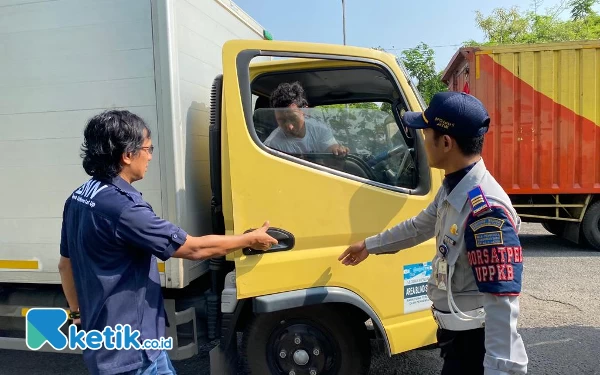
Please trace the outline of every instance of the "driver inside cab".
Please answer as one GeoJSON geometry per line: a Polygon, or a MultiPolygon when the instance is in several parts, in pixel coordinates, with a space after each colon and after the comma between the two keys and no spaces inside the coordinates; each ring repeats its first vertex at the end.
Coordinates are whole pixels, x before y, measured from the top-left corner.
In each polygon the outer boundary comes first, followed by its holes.
{"type": "Polygon", "coordinates": [[[326,125],[308,116],[301,109],[307,108],[308,104],[303,87],[297,82],[292,83],[282,83],[271,93],[270,104],[271,108],[275,109],[275,116],[278,126],[263,143],[267,146],[286,153],[297,154],[331,153],[337,156],[344,156],[349,152],[348,148],[340,145],[335,138],[331,129],[326,125]]]}

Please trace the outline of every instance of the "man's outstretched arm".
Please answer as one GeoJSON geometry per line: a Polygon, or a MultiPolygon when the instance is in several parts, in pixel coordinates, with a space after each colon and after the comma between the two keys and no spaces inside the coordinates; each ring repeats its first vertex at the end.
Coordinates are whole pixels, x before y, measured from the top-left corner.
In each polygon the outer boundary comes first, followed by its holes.
{"type": "Polygon", "coordinates": [[[199,237],[188,236],[186,240],[173,255],[173,257],[197,260],[209,259],[215,257],[223,256],[231,252],[241,248],[250,247],[257,250],[267,250],[278,242],[266,233],[269,225],[267,221],[262,227],[254,231],[240,235],[210,235],[199,237]]]}
{"type": "Polygon", "coordinates": [[[395,253],[403,249],[409,248],[425,241],[429,239],[435,235],[435,225],[437,218],[438,197],[440,193],[439,191],[433,202],[416,216],[404,221],[397,225],[383,232],[356,243],[347,248],[338,259],[345,265],[356,265],[364,260],[371,254],[376,254],[395,253]]]}

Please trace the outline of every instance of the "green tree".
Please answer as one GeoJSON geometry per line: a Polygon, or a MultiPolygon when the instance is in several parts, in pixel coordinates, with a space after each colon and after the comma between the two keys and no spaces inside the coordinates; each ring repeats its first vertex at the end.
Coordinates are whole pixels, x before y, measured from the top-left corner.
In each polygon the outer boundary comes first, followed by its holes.
{"type": "Polygon", "coordinates": [[[392,114],[392,107],[390,103],[386,102],[385,102],[381,104],[380,110],[386,112],[390,114],[392,114]]]}
{"type": "Polygon", "coordinates": [[[441,80],[441,76],[442,72],[437,72],[435,68],[435,55],[434,50],[425,43],[421,42],[420,44],[413,48],[403,51],[400,57],[402,61],[412,78],[416,79],[418,82],[416,85],[427,105],[435,93],[448,90],[441,80]]]}
{"type": "Polygon", "coordinates": [[[594,15],[595,13],[593,9],[594,4],[597,3],[597,0],[571,0],[568,4],[572,7],[571,12],[571,16],[574,21],[586,19],[585,18],[590,15],[594,15]]]}
{"type": "Polygon", "coordinates": [[[484,16],[480,11],[476,11],[475,20],[478,26],[484,33],[487,40],[502,43],[515,43],[522,42],[529,30],[530,20],[519,12],[518,7],[514,6],[510,8],[495,8],[490,15],[484,16]]]}
{"type": "Polygon", "coordinates": [[[534,0],[533,9],[522,12],[516,7],[506,8],[495,8],[487,17],[478,11],[475,18],[478,27],[484,32],[485,40],[482,44],[472,40],[465,42],[465,45],[482,45],[555,42],[575,40],[581,40],[600,39],[600,16],[594,11],[593,6],[599,3],[599,0],[576,0],[564,1],[556,7],[548,9],[542,14],[539,10],[542,0],[534,0]],[[560,18],[561,14],[570,9],[571,18],[565,20],[560,18]]]}

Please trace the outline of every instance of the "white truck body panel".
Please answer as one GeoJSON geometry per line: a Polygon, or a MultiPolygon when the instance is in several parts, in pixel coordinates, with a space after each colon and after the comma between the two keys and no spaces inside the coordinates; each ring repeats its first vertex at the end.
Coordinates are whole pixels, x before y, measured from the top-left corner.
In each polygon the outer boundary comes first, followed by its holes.
{"type": "MultiPolygon", "coordinates": [[[[77,187],[89,179],[81,165],[80,150],[86,120],[105,109],[122,107],[139,115],[150,125],[155,151],[145,178],[134,185],[159,215],[179,225],[191,235],[203,235],[211,232],[210,202],[211,198],[208,141],[211,83],[221,71],[221,47],[228,39],[263,39],[263,28],[228,0],[60,0],[54,1],[0,0],[0,176],[0,283],[61,283],[57,271],[63,203],[77,187]]],[[[159,266],[163,287],[180,289],[207,271],[208,263],[171,259],[159,266]]]]}

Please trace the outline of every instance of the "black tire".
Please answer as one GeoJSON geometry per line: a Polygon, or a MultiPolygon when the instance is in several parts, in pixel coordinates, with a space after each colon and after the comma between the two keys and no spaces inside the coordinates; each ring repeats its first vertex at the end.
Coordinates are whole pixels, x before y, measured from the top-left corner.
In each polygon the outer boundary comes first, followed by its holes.
{"type": "Polygon", "coordinates": [[[551,220],[542,223],[543,228],[549,232],[560,237],[561,237],[564,231],[565,225],[565,223],[561,221],[551,220]]]}
{"type": "Polygon", "coordinates": [[[600,251],[600,201],[598,201],[589,206],[584,216],[582,224],[582,231],[585,239],[595,250],[600,251]]]}
{"type": "Polygon", "coordinates": [[[371,358],[371,346],[364,324],[349,321],[333,307],[324,304],[257,315],[247,327],[243,335],[242,350],[243,364],[247,375],[288,375],[292,369],[296,375],[310,375],[310,370],[314,369],[318,375],[368,375],[371,358]],[[296,359],[300,359],[300,365],[294,361],[294,353],[298,353],[296,359]],[[280,352],[285,350],[285,357],[281,358],[280,352]],[[300,344],[294,341],[300,336],[300,344]],[[301,364],[308,359],[307,364],[301,364]]]}

